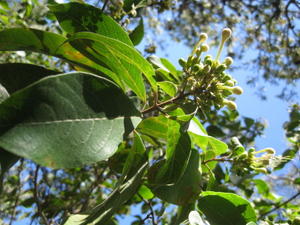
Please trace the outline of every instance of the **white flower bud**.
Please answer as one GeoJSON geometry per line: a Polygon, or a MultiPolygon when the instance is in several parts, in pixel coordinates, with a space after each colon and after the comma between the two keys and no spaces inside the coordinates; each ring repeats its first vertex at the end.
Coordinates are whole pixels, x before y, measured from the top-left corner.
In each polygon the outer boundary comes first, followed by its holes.
{"type": "Polygon", "coordinates": [[[231,89],[233,93],[237,95],[241,95],[243,93],[243,89],[241,87],[237,86],[235,87],[234,87],[231,89]]]}
{"type": "Polygon", "coordinates": [[[228,68],[233,62],[233,59],[230,57],[226,57],[224,61],[224,65],[225,63],[228,68]]]}
{"type": "Polygon", "coordinates": [[[201,33],[199,37],[200,37],[200,41],[202,42],[206,41],[208,37],[207,33],[201,33]]]}
{"type": "Polygon", "coordinates": [[[202,52],[207,52],[209,50],[209,46],[206,44],[202,44],[200,48],[202,52]]]}
{"type": "Polygon", "coordinates": [[[231,37],[232,32],[231,29],[227,28],[224,28],[222,31],[222,41],[226,41],[227,39],[231,37]]]}

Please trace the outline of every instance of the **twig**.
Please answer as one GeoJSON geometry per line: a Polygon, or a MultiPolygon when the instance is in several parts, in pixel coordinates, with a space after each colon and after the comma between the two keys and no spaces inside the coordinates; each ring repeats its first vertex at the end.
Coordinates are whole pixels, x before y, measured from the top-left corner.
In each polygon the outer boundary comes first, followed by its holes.
{"type": "Polygon", "coordinates": [[[151,202],[145,199],[138,193],[136,194],[149,206],[150,210],[150,214],[145,217],[143,221],[144,221],[151,217],[152,223],[153,225],[157,225],[157,222],[155,220],[155,213],[152,206],[151,202]]]}
{"type": "Polygon", "coordinates": [[[104,12],[106,6],[109,0],[105,0],[105,1],[102,7],[101,11],[104,12]]]}
{"type": "Polygon", "coordinates": [[[300,191],[297,192],[299,193],[297,193],[291,197],[287,200],[280,204],[275,206],[274,208],[266,212],[261,215],[260,216],[258,219],[258,220],[262,220],[265,216],[279,209],[283,206],[295,199],[300,195],[300,191]]]}
{"type": "Polygon", "coordinates": [[[221,158],[217,158],[209,159],[205,161],[201,162],[204,164],[205,164],[212,161],[225,162],[232,162],[232,160],[227,158],[228,157],[223,157],[221,158]]]}
{"type": "Polygon", "coordinates": [[[145,114],[153,111],[158,110],[162,107],[169,104],[174,103],[177,101],[182,99],[188,96],[194,94],[192,93],[183,93],[181,94],[180,92],[180,94],[170,99],[160,103],[157,103],[150,107],[140,112],[143,114],[145,114]]]}
{"type": "Polygon", "coordinates": [[[14,219],[16,215],[16,209],[18,205],[21,188],[20,174],[21,174],[23,167],[24,159],[21,159],[21,162],[18,168],[17,169],[18,173],[18,177],[17,190],[15,194],[16,196],[15,202],[14,203],[13,212],[12,212],[10,220],[9,225],[12,225],[14,219]]]}
{"type": "Polygon", "coordinates": [[[37,165],[36,168],[33,180],[34,186],[34,196],[35,202],[37,206],[38,215],[41,217],[44,223],[44,224],[49,225],[50,225],[50,224],[47,219],[42,210],[41,205],[39,200],[38,187],[38,174],[40,167],[41,166],[37,165]]]}

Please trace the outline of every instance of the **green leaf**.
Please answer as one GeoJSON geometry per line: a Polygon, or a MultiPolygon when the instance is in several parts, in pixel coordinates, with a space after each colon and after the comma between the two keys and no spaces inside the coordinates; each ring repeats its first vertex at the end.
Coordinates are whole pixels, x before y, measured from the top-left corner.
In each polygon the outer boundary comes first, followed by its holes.
{"type": "MultiPolygon", "coordinates": [[[[187,166],[184,171],[182,175],[177,174],[177,179],[174,183],[163,185],[153,185],[151,182],[153,178],[151,177],[161,169],[164,164],[161,163],[157,165],[150,170],[150,177],[149,184],[153,193],[158,197],[163,200],[173,204],[181,205],[185,205],[195,201],[201,191],[201,187],[202,179],[201,174],[199,170],[200,163],[199,158],[199,153],[194,148],[191,152],[190,158],[188,156],[187,166]]],[[[177,152],[177,160],[172,161],[174,165],[167,165],[170,167],[172,166],[174,171],[178,169],[181,170],[182,165],[178,158],[185,156],[177,152]]],[[[183,151],[183,149],[181,149],[177,151],[183,151]]]]}
{"type": "Polygon", "coordinates": [[[88,215],[78,214],[73,214],[75,215],[71,215],[64,224],[65,225],[80,225],[83,221],[84,223],[84,219],[86,219],[88,215]]]}
{"type": "Polygon", "coordinates": [[[213,137],[208,135],[200,121],[196,118],[193,118],[190,123],[188,130],[189,133],[194,143],[200,147],[203,151],[209,150],[213,151],[215,156],[221,155],[222,154],[226,152],[228,148],[227,144],[213,137]]]}
{"type": "Polygon", "coordinates": [[[296,178],[295,177],[294,184],[299,185],[300,185],[300,177],[296,178]]]}
{"type": "Polygon", "coordinates": [[[73,2],[65,4],[56,4],[48,6],[57,18],[59,22],[61,27],[67,32],[71,34],[84,31],[88,31],[100,34],[120,41],[128,45],[133,46],[133,45],[126,31],[116,22],[109,16],[103,14],[102,10],[91,5],[80,3],[73,2]]]}
{"type": "Polygon", "coordinates": [[[167,94],[171,97],[174,97],[177,92],[177,88],[174,84],[174,83],[167,81],[160,81],[162,82],[157,82],[158,86],[167,94]]]}
{"type": "Polygon", "coordinates": [[[142,40],[144,36],[144,27],[143,18],[140,18],[140,20],[136,28],[131,32],[129,36],[132,42],[135,46],[139,44],[142,40]]]}
{"type": "MultiPolygon", "coordinates": [[[[116,151],[117,147],[122,140],[125,129],[134,129],[129,117],[140,115],[125,94],[113,84],[105,79],[86,73],[69,73],[46,77],[23,89],[14,93],[10,97],[0,104],[0,147],[14,154],[31,159],[42,165],[57,168],[61,168],[80,167],[84,165],[107,159],[116,151]],[[131,128],[123,124],[131,124],[131,128]]],[[[133,117],[132,120],[140,118],[133,117]]]]}
{"type": "Polygon", "coordinates": [[[1,176],[12,166],[19,160],[19,157],[6,151],[1,148],[0,149],[0,167],[1,171],[0,172],[1,176]]]}
{"type": "Polygon", "coordinates": [[[136,49],[117,40],[101,35],[93,33],[87,32],[79,32],[72,36],[69,40],[72,46],[78,49],[93,61],[103,63],[107,66],[120,77],[121,77],[125,84],[133,90],[142,100],[146,100],[146,95],[144,83],[141,74],[142,72],[148,80],[154,91],[156,91],[157,87],[156,82],[153,77],[154,71],[152,67],[145,58],[144,59],[136,49]]]}
{"type": "Polygon", "coordinates": [[[120,207],[134,196],[138,190],[142,183],[142,179],[145,171],[148,166],[148,163],[145,163],[142,167],[137,170],[135,175],[126,182],[118,187],[100,204],[93,209],[92,210],[90,214],[85,220],[85,222],[81,224],[83,225],[87,225],[90,223],[98,225],[106,224],[112,216],[120,207]]]}
{"type": "Polygon", "coordinates": [[[114,81],[123,89],[125,88],[119,76],[112,71],[108,69],[104,66],[96,63],[92,61],[87,58],[74,48],[68,43],[66,38],[60,35],[53,33],[34,29],[24,28],[13,28],[0,31],[0,51],[16,51],[21,50],[28,51],[37,52],[58,57],[68,61],[69,62],[76,65],[76,69],[85,70],[102,75],[106,75],[114,81]]]}
{"type": "Polygon", "coordinates": [[[168,134],[167,136],[168,130],[168,123],[169,119],[163,116],[159,116],[157,117],[153,117],[147,118],[141,121],[141,122],[137,127],[136,129],[139,133],[153,137],[159,140],[164,140],[165,142],[168,138],[168,134]]]}
{"type": "Polygon", "coordinates": [[[154,55],[153,55],[149,57],[149,61],[156,67],[158,72],[160,72],[165,79],[169,81],[177,82],[180,80],[176,67],[170,62],[166,59],[164,58],[160,58],[154,55]]]}
{"type": "Polygon", "coordinates": [[[249,202],[243,198],[237,195],[232,193],[215,192],[209,191],[205,191],[207,192],[202,192],[201,196],[198,201],[198,208],[205,214],[206,218],[211,225],[244,225],[250,222],[256,222],[256,215],[254,210],[249,202]]]}
{"type": "Polygon", "coordinates": [[[46,69],[46,68],[30,64],[16,63],[7,63],[5,64],[0,64],[0,83],[6,88],[9,93],[12,93],[27,86],[40,79],[47,76],[52,75],[58,74],[58,72],[51,70],[46,69]]]}

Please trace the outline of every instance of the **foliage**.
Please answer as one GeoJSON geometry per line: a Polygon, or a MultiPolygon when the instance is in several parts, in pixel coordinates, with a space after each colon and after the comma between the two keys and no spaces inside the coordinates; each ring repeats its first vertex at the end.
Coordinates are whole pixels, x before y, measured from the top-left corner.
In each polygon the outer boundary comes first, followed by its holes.
{"type": "MultiPolygon", "coordinates": [[[[295,104],[291,113],[291,120],[285,127],[293,149],[284,153],[284,157],[275,155],[275,150],[271,148],[257,150],[252,147],[256,136],[262,134],[263,124],[250,118],[239,118],[232,94],[242,94],[242,90],[228,72],[233,62],[231,57],[219,60],[225,42],[230,40],[231,32],[229,28],[223,28],[218,52],[215,58],[209,55],[203,56],[210,48],[206,43],[207,35],[202,32],[191,54],[187,59],[179,59],[180,71],[166,59],[153,56],[146,59],[134,48],[142,39],[145,33],[140,8],[160,6],[161,11],[168,9],[172,1],[159,1],[149,6],[142,1],[116,1],[107,6],[105,1],[101,9],[79,2],[49,5],[49,18],[56,17],[61,27],[47,30],[26,27],[9,28],[6,23],[0,33],[0,51],[24,51],[53,56],[60,59],[39,58],[37,64],[45,63],[46,68],[28,63],[9,63],[9,56],[6,63],[0,64],[0,117],[1,215],[4,223],[11,223],[21,216],[37,223],[48,224],[117,224],[118,216],[129,214],[131,205],[139,205],[142,213],[136,216],[132,224],[204,224],[203,220],[212,224],[247,224],[285,222],[296,223],[299,210],[292,201],[298,196],[299,192],[286,201],[274,194],[269,184],[260,178],[259,174],[270,174],[274,168],[279,169],[294,158],[299,149],[299,108],[295,104]],[[129,34],[121,25],[126,18],[134,17],[140,15],[136,28],[129,34]],[[284,215],[277,217],[275,213],[281,207],[284,215]],[[229,110],[219,111],[225,105],[229,110]],[[103,12],[107,8],[111,16],[103,12]],[[53,62],[62,66],[53,67],[53,62]]],[[[11,10],[8,4],[2,3],[3,10],[7,13],[11,10]]],[[[299,185],[299,177],[294,177],[293,184],[299,185]]]]}

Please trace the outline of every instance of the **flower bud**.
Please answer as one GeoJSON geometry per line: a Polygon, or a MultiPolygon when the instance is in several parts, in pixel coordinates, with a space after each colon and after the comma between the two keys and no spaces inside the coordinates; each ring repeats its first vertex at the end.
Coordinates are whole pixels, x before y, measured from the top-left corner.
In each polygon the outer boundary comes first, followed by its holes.
{"type": "Polygon", "coordinates": [[[207,33],[201,33],[199,37],[201,42],[202,42],[206,41],[208,37],[207,33]]]}
{"type": "Polygon", "coordinates": [[[200,50],[203,52],[207,52],[209,50],[209,46],[207,44],[203,44],[200,46],[200,50]]]}
{"type": "Polygon", "coordinates": [[[237,95],[241,95],[243,93],[243,89],[241,87],[237,86],[235,87],[234,87],[231,89],[233,93],[237,95]]]}
{"type": "Polygon", "coordinates": [[[237,106],[235,102],[228,100],[224,99],[223,102],[223,104],[227,106],[230,110],[236,110],[237,108],[237,106]]]}
{"type": "Polygon", "coordinates": [[[259,173],[263,173],[267,174],[268,172],[266,168],[255,168],[254,170],[259,173]]]}
{"type": "Polygon", "coordinates": [[[208,60],[212,60],[212,56],[210,55],[206,55],[204,58],[204,63],[208,60]]]}
{"type": "Polygon", "coordinates": [[[211,69],[212,68],[208,65],[205,65],[203,69],[204,74],[205,73],[209,73],[211,69]]]}
{"type": "Polygon", "coordinates": [[[185,67],[187,62],[186,61],[186,60],[182,58],[181,57],[178,61],[180,65],[180,66],[184,68],[185,67]]]}
{"type": "Polygon", "coordinates": [[[195,52],[198,58],[201,54],[201,49],[199,48],[197,48],[195,52]]]}
{"type": "Polygon", "coordinates": [[[228,67],[233,63],[233,59],[230,57],[226,57],[224,61],[224,64],[228,67]]]}
{"type": "Polygon", "coordinates": [[[187,62],[186,67],[190,67],[191,66],[193,61],[195,57],[191,55],[188,57],[188,58],[187,62]]]}
{"type": "Polygon", "coordinates": [[[232,32],[231,29],[227,28],[224,28],[222,31],[222,41],[226,41],[227,39],[231,37],[232,32]]]}
{"type": "Polygon", "coordinates": [[[234,81],[230,80],[229,80],[225,82],[225,85],[231,87],[233,87],[235,85],[234,81]]]}
{"type": "Polygon", "coordinates": [[[202,68],[200,64],[195,64],[192,69],[194,73],[195,72],[196,73],[200,71],[202,68]]]}
{"type": "Polygon", "coordinates": [[[272,148],[266,148],[265,151],[266,152],[270,154],[274,154],[277,152],[272,148]]]}
{"type": "Polygon", "coordinates": [[[221,64],[216,68],[215,73],[218,74],[219,74],[225,71],[227,67],[225,64],[221,64]]]}

